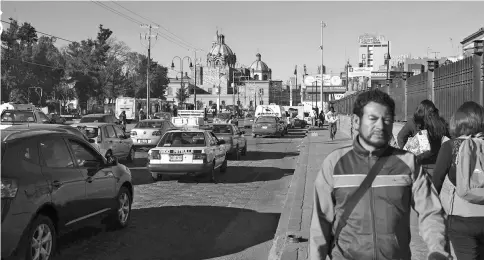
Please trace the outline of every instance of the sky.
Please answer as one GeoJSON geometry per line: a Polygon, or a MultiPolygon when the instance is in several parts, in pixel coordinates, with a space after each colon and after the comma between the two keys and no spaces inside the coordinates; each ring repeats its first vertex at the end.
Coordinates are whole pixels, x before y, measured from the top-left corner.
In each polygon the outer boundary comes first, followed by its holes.
{"type": "MultiPolygon", "coordinates": [[[[197,53],[197,58],[201,57],[204,62],[217,30],[225,35],[225,42],[237,56],[237,61],[247,66],[256,60],[256,53],[260,52],[262,60],[272,69],[273,79],[287,80],[292,76],[296,65],[300,68],[306,63],[308,73],[316,73],[321,61],[321,20],[326,23],[323,34],[324,61],[327,71],[336,74],[344,70],[345,63],[348,59],[353,66],[357,66],[358,46],[358,36],[367,33],[374,33],[385,36],[391,43],[391,56],[408,55],[425,57],[429,47],[432,52],[439,52],[438,57],[456,55],[460,41],[484,26],[484,2],[419,2],[407,1],[403,2],[387,1],[352,2],[346,1],[333,2],[257,1],[175,1],[100,1],[106,6],[144,23],[155,23],[163,26],[152,33],[160,36],[153,44],[151,54],[154,60],[165,66],[170,66],[174,56],[194,58],[194,51],[173,39],[180,38],[191,46],[205,50],[197,53]],[[171,41],[162,37],[171,37],[171,41]]],[[[100,6],[94,1],[2,1],[0,6],[2,13],[2,20],[7,21],[9,17],[24,22],[29,22],[39,31],[74,41],[95,38],[100,24],[113,31],[113,36],[124,42],[134,51],[146,54],[147,50],[140,40],[140,35],[148,31],[140,27],[138,22],[131,21],[100,6]]],[[[58,39],[57,46],[64,46],[69,43],[58,39]]],[[[175,59],[175,66],[179,66],[179,61],[175,59]]]]}

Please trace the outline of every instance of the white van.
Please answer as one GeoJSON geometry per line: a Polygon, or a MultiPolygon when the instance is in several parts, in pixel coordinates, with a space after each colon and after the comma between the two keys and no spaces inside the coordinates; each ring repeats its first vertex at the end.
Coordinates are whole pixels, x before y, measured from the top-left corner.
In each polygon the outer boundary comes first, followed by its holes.
{"type": "Polygon", "coordinates": [[[287,133],[287,129],[289,124],[289,119],[283,106],[272,104],[270,105],[259,105],[256,107],[255,114],[255,118],[257,118],[261,116],[272,116],[279,117],[284,124],[285,133],[287,133]]]}

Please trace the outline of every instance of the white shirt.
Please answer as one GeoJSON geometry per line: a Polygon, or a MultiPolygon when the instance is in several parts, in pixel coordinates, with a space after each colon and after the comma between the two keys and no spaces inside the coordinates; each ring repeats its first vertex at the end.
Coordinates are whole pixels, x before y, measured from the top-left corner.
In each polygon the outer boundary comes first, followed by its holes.
{"type": "Polygon", "coordinates": [[[326,121],[330,122],[328,123],[333,123],[337,121],[339,119],[337,114],[335,111],[334,113],[330,111],[330,112],[327,113],[325,117],[326,117],[326,121]]]}

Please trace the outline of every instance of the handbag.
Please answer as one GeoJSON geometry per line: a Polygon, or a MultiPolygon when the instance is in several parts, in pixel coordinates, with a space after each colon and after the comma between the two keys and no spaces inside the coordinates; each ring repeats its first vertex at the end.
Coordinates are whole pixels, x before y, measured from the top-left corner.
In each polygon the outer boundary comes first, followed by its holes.
{"type": "Polygon", "coordinates": [[[351,195],[346,203],[342,207],[343,211],[338,221],[333,238],[332,247],[338,246],[339,247],[338,243],[337,243],[339,235],[346,224],[349,217],[358,203],[371,186],[376,177],[392,154],[394,149],[389,147],[384,152],[378,159],[372,167],[356,191],[351,195]]]}
{"type": "Polygon", "coordinates": [[[408,139],[408,140],[403,149],[413,153],[413,154],[418,155],[428,151],[430,151],[430,144],[427,130],[420,130],[416,135],[408,139]]]}

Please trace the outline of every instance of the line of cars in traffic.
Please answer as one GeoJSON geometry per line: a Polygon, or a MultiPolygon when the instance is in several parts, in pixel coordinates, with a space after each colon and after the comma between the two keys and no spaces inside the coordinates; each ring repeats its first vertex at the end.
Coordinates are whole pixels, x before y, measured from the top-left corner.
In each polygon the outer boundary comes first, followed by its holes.
{"type": "Polygon", "coordinates": [[[227,154],[234,154],[235,158],[247,152],[247,142],[243,136],[244,132],[229,124],[215,126],[221,139],[210,130],[178,129],[168,121],[161,119],[140,121],[129,133],[125,133],[119,125],[100,115],[94,116],[90,115],[76,125],[66,125],[16,121],[10,119],[2,120],[1,143],[1,164],[2,240],[1,251],[2,259],[51,259],[56,252],[57,238],[62,234],[84,226],[88,222],[98,219],[112,228],[123,228],[129,224],[134,193],[131,173],[128,167],[118,162],[118,158],[128,161],[134,160],[134,151],[145,148],[149,149],[147,168],[154,178],[185,174],[208,174],[211,180],[217,182],[215,170],[227,171],[227,154]]]}
{"type": "MultiPolygon", "coordinates": [[[[97,114],[84,116],[79,123],[68,125],[30,122],[26,124],[9,119],[5,120],[2,112],[1,150],[2,149],[1,177],[2,205],[2,259],[51,259],[55,252],[59,235],[85,225],[88,220],[99,219],[112,228],[123,228],[129,224],[134,193],[131,172],[129,168],[118,162],[118,158],[123,161],[130,162],[134,160],[136,151],[148,150],[146,167],[154,181],[167,180],[174,176],[186,175],[195,176],[205,175],[214,183],[218,182],[218,173],[225,173],[228,167],[227,160],[231,157],[236,160],[248,152],[247,140],[244,131],[232,124],[226,123],[211,124],[205,129],[182,128],[165,119],[149,119],[140,121],[129,132],[125,132],[114,116],[106,114],[97,114]]],[[[252,130],[253,136],[282,136],[287,133],[287,125],[282,119],[275,116],[261,116],[254,119],[252,130]]]]}

